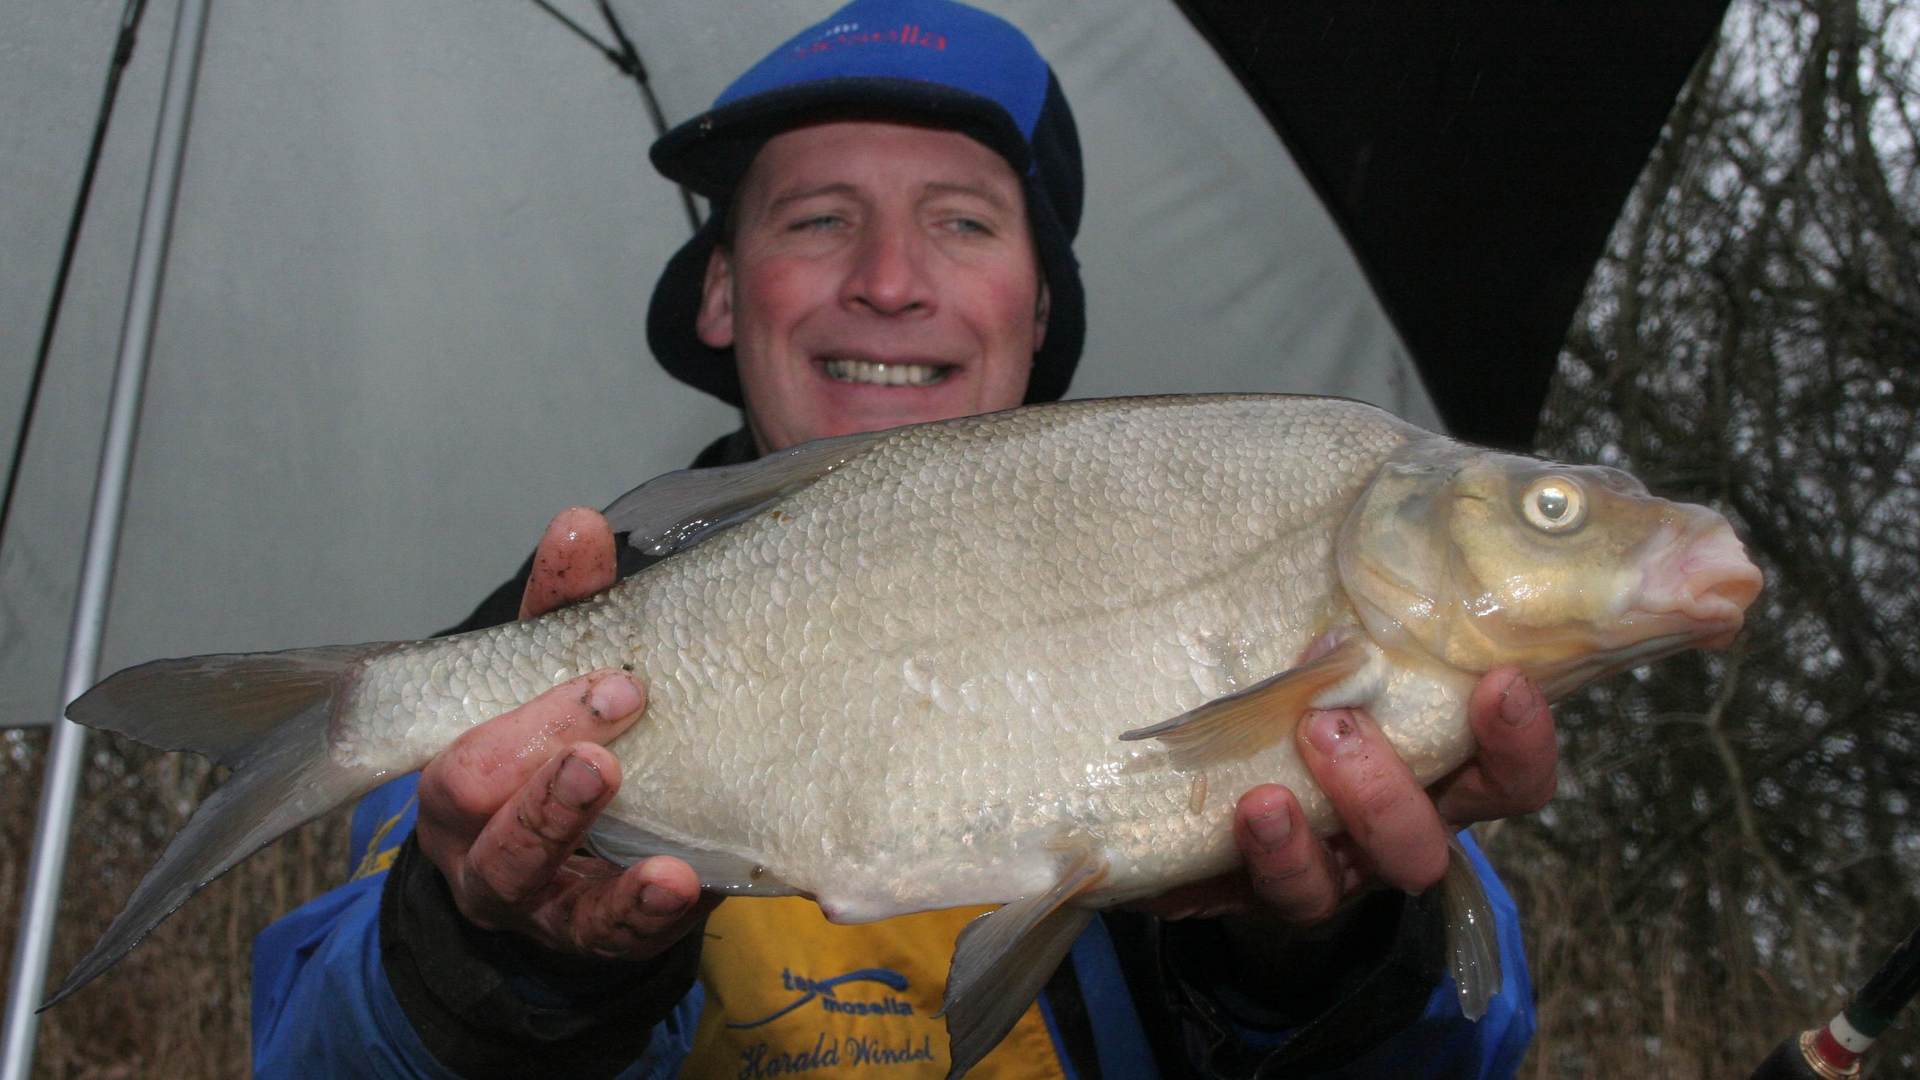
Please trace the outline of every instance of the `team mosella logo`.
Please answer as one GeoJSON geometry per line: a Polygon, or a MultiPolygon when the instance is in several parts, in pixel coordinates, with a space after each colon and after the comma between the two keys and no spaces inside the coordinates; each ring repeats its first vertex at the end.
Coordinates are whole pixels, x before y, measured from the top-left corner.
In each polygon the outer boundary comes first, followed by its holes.
{"type": "Polygon", "coordinates": [[[945,34],[928,32],[916,24],[907,23],[895,28],[868,30],[856,22],[837,24],[822,31],[807,41],[792,45],[792,52],[795,57],[804,57],[853,46],[886,44],[918,47],[944,51],[948,45],[945,34]]]}
{"type": "Polygon", "coordinates": [[[889,994],[878,1000],[843,1000],[836,994],[840,987],[855,983],[878,983],[897,993],[906,992],[909,980],[898,972],[883,968],[863,968],[825,979],[815,980],[783,968],[780,976],[784,988],[799,995],[793,1001],[769,1014],[753,1020],[727,1023],[728,1028],[743,1029],[761,1026],[817,1000],[823,1011],[842,1014],[912,1016],[915,1011],[911,1004],[889,994]]]}

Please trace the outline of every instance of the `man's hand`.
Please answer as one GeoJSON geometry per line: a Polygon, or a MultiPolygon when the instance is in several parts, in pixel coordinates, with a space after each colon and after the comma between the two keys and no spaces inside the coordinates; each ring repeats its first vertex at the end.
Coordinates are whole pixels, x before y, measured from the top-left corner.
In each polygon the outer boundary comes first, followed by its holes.
{"type": "Polygon", "coordinates": [[[1143,907],[1165,918],[1262,913],[1303,929],[1328,920],[1348,897],[1377,882],[1414,893],[1436,883],[1447,868],[1449,835],[1468,824],[1537,811],[1554,791],[1557,748],[1552,719],[1541,693],[1514,669],[1499,669],[1482,678],[1469,701],[1469,719],[1480,749],[1469,762],[1425,791],[1365,712],[1343,709],[1309,713],[1296,733],[1300,755],[1343,823],[1344,832],[1323,842],[1310,833],[1294,794],[1278,784],[1265,784],[1246,792],[1237,803],[1233,832],[1247,867],[1244,872],[1179,888],[1143,907]]]}
{"type": "MultiPolygon", "coordinates": [[[[596,671],[558,686],[520,707],[469,730],[428,764],[419,783],[418,845],[445,876],[459,910],[479,927],[520,933],[557,952],[639,960],[658,955],[694,927],[713,905],[701,899],[697,877],[683,861],[665,857],[649,859],[623,871],[604,861],[574,853],[621,783],[618,759],[602,745],[635,723],[645,704],[644,689],[624,671],[596,671]]],[[[604,518],[593,510],[574,508],[557,515],[539,544],[519,615],[530,618],[608,588],[617,577],[613,535],[604,518]]]]}

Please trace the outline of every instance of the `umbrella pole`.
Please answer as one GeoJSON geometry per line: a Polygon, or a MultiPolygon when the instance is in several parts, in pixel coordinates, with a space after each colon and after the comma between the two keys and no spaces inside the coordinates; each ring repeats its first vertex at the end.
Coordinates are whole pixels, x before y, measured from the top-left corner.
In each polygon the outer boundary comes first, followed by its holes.
{"type": "MultiPolygon", "coordinates": [[[[94,683],[146,371],[157,317],[162,280],[207,14],[207,0],[181,0],[167,65],[106,430],[63,678],[62,701],[68,703],[94,683]]],[[[22,1080],[29,1075],[37,1026],[36,1004],[41,1001],[85,739],[83,727],[56,717],[43,785],[39,820],[11,976],[0,1057],[0,1080],[22,1080]]]]}

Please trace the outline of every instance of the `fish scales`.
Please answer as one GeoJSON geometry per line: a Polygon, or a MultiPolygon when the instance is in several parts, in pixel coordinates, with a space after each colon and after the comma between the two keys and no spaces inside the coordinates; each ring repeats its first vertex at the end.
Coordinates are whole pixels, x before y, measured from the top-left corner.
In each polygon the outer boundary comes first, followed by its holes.
{"type": "MultiPolygon", "coordinates": [[[[767,794],[790,812],[756,816],[759,831],[734,843],[785,878],[850,910],[858,900],[886,911],[969,900],[968,887],[1004,896],[1006,869],[1049,874],[1048,843],[1074,824],[1162,849],[1207,851],[1164,827],[1187,802],[1187,777],[1101,769],[1141,752],[1115,743],[1116,732],[1201,702],[1203,689],[1184,679],[1156,697],[1153,672],[1124,660],[1195,626],[1236,626],[1277,648],[1268,671],[1278,671],[1303,638],[1283,587],[1256,626],[1243,598],[1306,568],[1325,589],[1330,524],[1313,547],[1273,547],[1267,568],[1247,564],[1260,547],[1248,531],[1229,528],[1239,492],[1286,479],[1276,467],[1303,457],[1260,409],[1223,404],[1216,413],[1159,430],[1117,429],[1110,417],[1020,417],[1024,427],[961,454],[956,430],[934,429],[876,450],[747,527],[733,551],[723,537],[690,553],[681,573],[729,583],[745,604],[765,595],[739,550],[758,549],[758,533],[791,530],[780,518],[825,522],[829,540],[788,554],[838,572],[856,562],[861,572],[789,610],[789,624],[827,620],[861,651],[830,669],[800,669],[782,676],[809,686],[802,698],[828,702],[826,718],[759,717],[771,763],[811,789],[767,794]],[[1025,497],[1020,528],[989,553],[974,545],[981,495],[1001,480],[1025,497]],[[1041,675],[1050,707],[1037,715],[1007,688],[1021,672],[1041,675]],[[792,767],[795,745],[846,765],[823,780],[792,767]],[[904,865],[894,852],[919,848],[971,853],[936,865],[904,865]],[[834,867],[805,865],[820,850],[819,805],[826,805],[834,867]],[[1142,543],[1117,547],[1111,532],[1117,520],[1140,531],[1142,543]],[[1209,445],[1246,448],[1246,462],[1205,454],[1209,445]],[[841,500],[834,480],[867,490],[860,500],[841,500]],[[837,716],[837,700],[869,703],[837,716]],[[858,778],[859,789],[838,788],[838,778],[858,778]]],[[[680,775],[669,756],[646,753],[631,791],[644,794],[615,813],[708,839],[737,821],[676,822],[663,807],[742,774],[680,775]]],[[[1113,851],[1120,885],[1142,851],[1113,851]]],[[[1326,442],[1321,425],[1300,425],[1300,441],[1326,442]]],[[[649,724],[681,704],[654,701],[649,724]]],[[[686,701],[685,716],[709,715],[702,701],[686,701]]]]}
{"type": "Polygon", "coordinates": [[[1327,400],[1247,397],[1192,403],[1088,403],[905,431],[765,512],[581,605],[471,641],[417,645],[378,661],[362,680],[356,705],[407,731],[410,751],[427,754],[464,729],[580,672],[629,663],[650,686],[647,718],[616,744],[626,777],[611,812],[659,834],[719,847],[760,863],[784,880],[862,916],[1005,898],[1009,873],[1023,883],[1050,874],[1063,830],[1102,835],[1113,863],[1108,886],[1122,893],[1196,862],[1223,869],[1233,857],[1222,823],[1235,794],[1261,779],[1301,780],[1292,748],[1283,743],[1210,778],[1205,814],[1191,812],[1192,776],[1154,764],[1158,751],[1116,741],[1117,733],[1178,714],[1288,666],[1334,611],[1333,533],[1384,456],[1419,431],[1367,406],[1327,400]],[[417,667],[449,663],[457,670],[512,670],[510,695],[466,677],[464,694],[424,691],[417,667]],[[1202,653],[1185,667],[1161,659],[1202,653]]]}

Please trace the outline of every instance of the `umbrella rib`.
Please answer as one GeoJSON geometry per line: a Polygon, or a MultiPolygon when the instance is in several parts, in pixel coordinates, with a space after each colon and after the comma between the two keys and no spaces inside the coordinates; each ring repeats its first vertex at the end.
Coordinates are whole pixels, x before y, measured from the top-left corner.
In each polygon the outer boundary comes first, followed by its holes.
{"type": "MultiPolygon", "coordinates": [[[[645,66],[632,42],[606,0],[595,0],[617,46],[607,45],[546,0],[530,0],[538,7],[597,50],[612,64],[635,81],[657,138],[665,133],[668,127],[664,113],[654,92],[645,66]]],[[[701,226],[700,212],[691,192],[683,184],[679,190],[691,231],[698,232],[701,226]]]]}
{"type": "MultiPolygon", "coordinates": [[[[655,131],[656,138],[664,135],[668,127],[664,113],[654,92],[645,66],[636,48],[613,11],[608,0],[595,0],[619,48],[621,68],[635,80],[655,131]]],[[[681,184],[680,195],[692,231],[697,233],[701,225],[700,215],[692,194],[685,186],[681,184]]]]}
{"type": "Polygon", "coordinates": [[[578,23],[556,8],[547,0],[530,0],[537,6],[604,55],[612,63],[623,71],[629,73],[626,62],[619,52],[599,40],[578,23]]]}
{"type": "Polygon", "coordinates": [[[64,244],[18,429],[0,504],[0,544],[4,543],[52,346],[79,239],[89,205],[105,139],[117,101],[122,76],[131,60],[147,0],[127,0],[109,67],[96,123],[64,244]]]}

